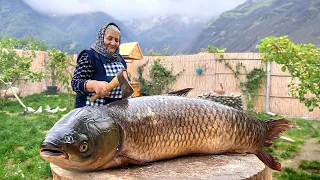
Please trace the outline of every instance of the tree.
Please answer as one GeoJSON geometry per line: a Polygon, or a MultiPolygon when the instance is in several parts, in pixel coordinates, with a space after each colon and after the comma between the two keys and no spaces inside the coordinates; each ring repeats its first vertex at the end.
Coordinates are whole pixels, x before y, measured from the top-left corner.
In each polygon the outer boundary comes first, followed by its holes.
{"type": "Polygon", "coordinates": [[[45,51],[49,48],[48,47],[45,42],[46,41],[40,41],[40,39],[38,37],[34,36],[27,36],[21,39],[14,38],[10,38],[6,36],[3,36],[1,39],[1,43],[4,43],[14,49],[31,50],[45,51]]]}
{"type": "Polygon", "coordinates": [[[56,85],[57,81],[66,89],[67,89],[68,95],[68,110],[70,110],[70,104],[72,89],[70,86],[70,81],[72,77],[72,73],[69,71],[69,67],[73,67],[75,66],[73,63],[73,59],[71,56],[64,52],[53,48],[54,49],[48,50],[49,58],[49,62],[48,67],[50,71],[51,76],[53,85],[56,85]]]}
{"type": "Polygon", "coordinates": [[[169,50],[170,46],[164,46],[163,49],[163,53],[157,53],[152,49],[149,50],[146,54],[146,56],[169,56],[170,55],[169,50]]]}
{"type": "Polygon", "coordinates": [[[202,48],[200,53],[206,52],[207,53],[225,53],[226,49],[226,48],[221,49],[212,45],[208,45],[207,48],[202,48]]]}
{"type": "Polygon", "coordinates": [[[283,72],[287,70],[291,74],[292,78],[288,86],[290,89],[289,95],[297,98],[308,107],[309,111],[313,111],[314,108],[319,107],[320,99],[320,48],[315,48],[313,44],[294,44],[287,36],[283,36],[279,37],[270,36],[265,38],[261,40],[261,42],[257,47],[263,54],[262,58],[266,61],[276,62],[278,64],[283,65],[281,69],[283,72]],[[299,79],[298,83],[294,80],[299,79]]]}
{"type": "Polygon", "coordinates": [[[35,57],[35,53],[32,51],[25,51],[20,55],[18,55],[14,49],[15,41],[16,40],[12,39],[5,37],[1,39],[0,44],[0,80],[1,78],[0,84],[0,88],[4,87],[8,88],[15,84],[19,81],[26,81],[31,80],[32,82],[37,81],[39,82],[43,77],[43,73],[41,72],[35,72],[31,71],[31,64],[33,60],[35,57]]]}
{"type": "Polygon", "coordinates": [[[45,41],[40,41],[40,39],[38,37],[34,36],[27,36],[21,39],[17,39],[16,48],[17,49],[25,49],[32,50],[45,51],[49,48],[48,47],[45,43],[45,41]]]}

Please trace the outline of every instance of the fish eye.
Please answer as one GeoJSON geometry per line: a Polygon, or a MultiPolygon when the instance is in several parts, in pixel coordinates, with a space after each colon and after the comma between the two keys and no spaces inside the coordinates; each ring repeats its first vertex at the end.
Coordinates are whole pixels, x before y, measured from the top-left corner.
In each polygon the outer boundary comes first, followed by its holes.
{"type": "Polygon", "coordinates": [[[83,153],[87,151],[88,149],[88,144],[85,140],[80,146],[80,150],[79,148],[80,152],[82,152],[83,153]]]}

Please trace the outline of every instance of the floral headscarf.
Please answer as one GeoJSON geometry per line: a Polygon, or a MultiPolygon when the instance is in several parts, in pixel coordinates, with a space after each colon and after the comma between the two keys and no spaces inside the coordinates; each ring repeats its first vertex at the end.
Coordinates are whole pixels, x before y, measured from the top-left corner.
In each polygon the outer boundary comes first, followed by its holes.
{"type": "MultiPolygon", "coordinates": [[[[107,24],[106,24],[102,26],[99,30],[97,35],[98,35],[96,40],[91,46],[92,50],[93,49],[100,54],[107,58],[107,60],[111,61],[115,61],[118,59],[116,59],[119,53],[119,47],[117,47],[117,48],[113,54],[110,53],[106,47],[104,43],[104,39],[105,33],[108,27],[108,26],[112,25],[116,26],[119,30],[120,32],[120,28],[114,23],[112,22],[107,24]]],[[[119,43],[120,45],[121,36],[120,34],[119,43]]]]}

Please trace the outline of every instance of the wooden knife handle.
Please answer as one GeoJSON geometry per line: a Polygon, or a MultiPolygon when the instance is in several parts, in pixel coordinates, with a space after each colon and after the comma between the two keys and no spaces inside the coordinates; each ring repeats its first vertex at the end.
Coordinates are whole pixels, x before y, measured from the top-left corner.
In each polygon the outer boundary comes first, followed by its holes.
{"type": "MultiPolygon", "coordinates": [[[[119,85],[119,82],[117,76],[113,78],[111,82],[106,84],[107,91],[111,92],[115,87],[119,85]]],[[[93,102],[99,98],[101,97],[97,94],[94,94],[94,95],[90,97],[90,102],[93,102]]]]}

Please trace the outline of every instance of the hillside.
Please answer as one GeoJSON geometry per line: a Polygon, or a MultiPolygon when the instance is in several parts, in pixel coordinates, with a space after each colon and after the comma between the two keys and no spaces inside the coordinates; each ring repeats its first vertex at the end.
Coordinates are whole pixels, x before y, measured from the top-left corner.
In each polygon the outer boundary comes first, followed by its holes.
{"type": "Polygon", "coordinates": [[[27,36],[36,36],[45,41],[49,46],[64,50],[67,50],[72,53],[78,53],[81,49],[89,47],[95,40],[99,28],[105,23],[112,21],[118,23],[122,30],[122,38],[123,42],[131,41],[135,41],[133,33],[127,30],[123,24],[112,17],[104,13],[92,13],[61,17],[50,17],[50,16],[38,13],[28,6],[21,0],[0,0],[0,15],[1,19],[0,24],[0,37],[4,35],[11,37],[21,38],[27,36]]]}
{"type": "Polygon", "coordinates": [[[249,52],[256,51],[255,47],[260,41],[264,37],[272,35],[278,36],[283,35],[287,35],[296,43],[313,43],[320,48],[320,0],[248,0],[247,2],[230,11],[223,13],[205,25],[197,37],[193,41],[184,51],[184,53],[198,53],[201,49],[206,47],[210,44],[222,48],[227,48],[227,52],[249,52]]]}
{"type": "Polygon", "coordinates": [[[151,17],[146,19],[138,20],[136,19],[125,23],[126,26],[133,31],[133,33],[137,36],[140,43],[141,43],[141,47],[144,52],[147,52],[152,49],[157,52],[163,52],[163,46],[169,46],[169,54],[177,54],[181,53],[187,43],[192,41],[189,41],[196,37],[197,34],[201,29],[207,20],[204,19],[185,17],[176,14],[176,15],[165,16],[161,17],[151,17]]]}
{"type": "Polygon", "coordinates": [[[57,45],[66,42],[71,42],[70,38],[55,26],[52,25],[50,18],[44,16],[34,11],[28,6],[19,0],[14,0],[8,1],[4,0],[0,0],[0,15],[1,19],[0,24],[0,36],[6,35],[12,37],[21,38],[25,36],[36,36],[43,40],[45,40],[49,43],[53,45],[57,45]],[[57,40],[62,39],[59,41],[57,40]]]}

